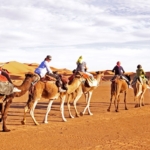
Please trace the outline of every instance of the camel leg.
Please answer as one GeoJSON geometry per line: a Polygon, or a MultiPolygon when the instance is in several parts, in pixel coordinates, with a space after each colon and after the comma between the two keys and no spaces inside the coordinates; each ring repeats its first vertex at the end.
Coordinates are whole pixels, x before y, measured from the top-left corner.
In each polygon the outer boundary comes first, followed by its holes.
{"type": "Polygon", "coordinates": [[[86,105],[84,109],[83,112],[81,112],[80,111],[80,116],[83,116],[85,114],[83,113],[84,111],[85,112],[87,108],[88,98],[89,93],[84,93],[84,94],[86,105]]]}
{"type": "Polygon", "coordinates": [[[91,92],[89,92],[88,102],[87,106],[88,112],[89,115],[93,115],[93,113],[91,113],[90,108],[90,103],[92,95],[93,90],[92,92],[91,90],[91,92]]]}
{"type": "Polygon", "coordinates": [[[73,95],[69,94],[68,96],[67,105],[69,113],[69,117],[72,118],[74,118],[74,116],[72,116],[70,108],[70,97],[73,95]]]}
{"type": "Polygon", "coordinates": [[[134,99],[135,101],[135,107],[139,107],[140,103],[140,98],[141,100],[140,94],[141,96],[142,91],[139,91],[136,95],[134,99]],[[139,99],[139,102],[136,101],[139,99]]]}
{"type": "Polygon", "coordinates": [[[83,93],[81,92],[79,93],[78,93],[73,102],[74,110],[75,108],[76,117],[79,117],[80,116],[78,111],[77,108],[77,101],[79,100],[83,93]]]}
{"type": "Polygon", "coordinates": [[[24,111],[23,120],[21,122],[22,125],[25,125],[26,123],[26,114],[28,110],[29,110],[31,105],[28,104],[30,103],[32,99],[32,95],[29,95],[27,103],[25,107],[24,106],[24,111]]]}
{"type": "Polygon", "coordinates": [[[143,103],[144,95],[144,91],[141,95],[141,96],[139,100],[139,107],[144,106],[143,103]]]}
{"type": "Polygon", "coordinates": [[[144,96],[143,95],[142,102],[142,106],[145,106],[144,100],[144,96]]]}
{"type": "Polygon", "coordinates": [[[64,104],[66,96],[63,96],[61,99],[60,111],[62,116],[62,119],[65,123],[67,121],[64,115],[64,104]]]}
{"type": "Polygon", "coordinates": [[[29,109],[27,105],[24,107],[24,111],[23,120],[21,122],[22,125],[25,125],[26,123],[26,114],[28,110],[29,109]]]}
{"type": "Polygon", "coordinates": [[[2,113],[3,127],[2,125],[3,132],[9,132],[10,131],[6,126],[6,122],[8,110],[9,109],[12,102],[12,98],[10,98],[6,100],[6,104],[5,104],[3,113],[2,113]]]}
{"type": "Polygon", "coordinates": [[[117,102],[115,111],[118,112],[119,112],[119,108],[120,96],[118,95],[116,100],[117,102]]]}
{"type": "Polygon", "coordinates": [[[125,110],[128,110],[126,101],[126,97],[127,93],[125,91],[124,96],[124,98],[125,110]]]}
{"type": "Polygon", "coordinates": [[[54,100],[49,100],[49,105],[48,103],[46,114],[44,118],[43,123],[48,123],[48,121],[46,120],[48,120],[47,117],[48,119],[48,115],[51,109],[52,104],[54,100]]]}
{"type": "Polygon", "coordinates": [[[137,88],[135,92],[136,92],[135,95],[135,99],[134,97],[135,103],[135,107],[139,107],[140,106],[140,102],[142,91],[142,85],[138,85],[140,86],[135,88],[137,88]],[[139,100],[139,102],[136,101],[139,100]]]}
{"type": "Polygon", "coordinates": [[[116,95],[114,100],[115,112],[117,109],[116,100],[117,102],[116,95]]]}
{"type": "Polygon", "coordinates": [[[146,91],[146,89],[144,89],[143,93],[141,95],[141,106],[142,106],[146,105],[144,103],[144,95],[146,91]]]}
{"type": "Polygon", "coordinates": [[[109,113],[110,111],[111,105],[112,103],[113,95],[111,93],[110,104],[107,110],[109,113]]]}
{"type": "Polygon", "coordinates": [[[93,115],[90,110],[90,102],[92,94],[92,91],[88,92],[88,94],[85,94],[85,97],[87,104],[83,111],[82,113],[81,111],[81,116],[82,114],[83,116],[88,108],[88,113],[89,115],[93,115]]]}
{"type": "Polygon", "coordinates": [[[4,111],[4,106],[3,105],[5,104],[1,103],[0,104],[0,110],[1,114],[0,123],[2,120],[2,115],[4,111]]]}
{"type": "Polygon", "coordinates": [[[39,125],[39,124],[36,120],[34,116],[34,111],[39,99],[35,100],[30,110],[30,113],[31,117],[33,120],[35,124],[35,125],[39,125]]]}

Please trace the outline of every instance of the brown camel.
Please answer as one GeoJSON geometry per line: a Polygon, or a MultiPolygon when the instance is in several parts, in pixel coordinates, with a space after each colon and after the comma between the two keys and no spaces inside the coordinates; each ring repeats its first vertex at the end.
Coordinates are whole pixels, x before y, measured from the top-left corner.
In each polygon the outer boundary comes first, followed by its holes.
{"type": "Polygon", "coordinates": [[[35,81],[36,80],[36,76],[35,75],[31,73],[27,73],[26,75],[25,73],[25,78],[21,85],[19,86],[14,86],[21,90],[21,92],[16,92],[6,96],[7,95],[0,95],[0,99],[1,99],[3,103],[1,104],[0,109],[2,116],[0,120],[1,121],[3,121],[2,129],[4,132],[8,132],[11,131],[7,128],[6,124],[7,114],[11,104],[14,97],[20,97],[26,93],[30,88],[31,87],[31,83],[35,81]]]}
{"type": "Polygon", "coordinates": [[[44,118],[43,123],[48,123],[47,119],[48,117],[49,112],[50,112],[53,101],[59,98],[60,98],[61,102],[60,109],[63,121],[67,121],[64,115],[64,104],[66,97],[68,93],[72,93],[74,91],[79,87],[83,80],[85,80],[82,76],[82,74],[78,73],[71,84],[66,86],[68,88],[67,92],[61,93],[58,92],[58,88],[55,83],[50,81],[45,83],[41,81],[39,81],[35,84],[33,93],[29,95],[29,97],[26,107],[25,105],[23,120],[22,119],[22,124],[25,124],[26,122],[26,114],[29,109],[30,113],[30,114],[35,124],[35,125],[39,125],[39,124],[36,120],[34,116],[34,112],[36,105],[41,98],[42,97],[46,99],[49,99],[49,103],[47,109],[46,114],[44,118]]]}
{"type": "MultiPolygon", "coordinates": [[[[102,76],[104,76],[104,72],[100,72],[98,71],[96,72],[96,76],[95,78],[97,82],[97,86],[90,87],[87,83],[87,82],[82,83],[77,90],[73,93],[71,94],[75,94],[72,96],[74,97],[73,104],[73,105],[75,109],[76,117],[79,117],[81,115],[83,116],[85,114],[86,110],[88,110],[88,114],[91,115],[93,115],[90,110],[90,103],[93,92],[97,87],[99,84],[101,80],[102,76]],[[83,94],[84,94],[86,102],[86,106],[83,111],[83,113],[82,111],[79,115],[79,113],[76,106],[77,102],[82,95],[83,94]]],[[[73,95],[69,95],[67,102],[68,109],[69,113],[69,116],[72,118],[74,118],[71,113],[70,108],[70,97],[73,95]]]]}
{"type": "Polygon", "coordinates": [[[137,79],[136,82],[132,85],[134,90],[134,97],[135,103],[135,107],[140,107],[145,105],[144,102],[144,95],[147,89],[147,85],[145,81],[144,83],[144,80],[142,85],[137,79]]]}
{"type": "MultiPolygon", "coordinates": [[[[123,79],[120,78],[120,76],[118,76],[112,81],[111,86],[111,93],[110,104],[107,110],[108,111],[110,111],[111,106],[113,98],[114,98],[115,111],[117,112],[119,111],[119,107],[120,95],[122,93],[124,94],[124,98],[125,110],[128,110],[126,103],[126,97],[128,90],[128,86],[127,82],[123,79]]],[[[129,79],[130,77],[128,76],[129,81],[131,79],[129,79]]]]}

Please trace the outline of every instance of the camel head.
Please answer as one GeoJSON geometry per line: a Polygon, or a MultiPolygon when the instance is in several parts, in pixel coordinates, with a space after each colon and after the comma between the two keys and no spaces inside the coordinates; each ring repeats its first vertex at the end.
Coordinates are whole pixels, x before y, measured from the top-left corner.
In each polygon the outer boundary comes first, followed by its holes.
{"type": "Polygon", "coordinates": [[[102,77],[103,79],[104,75],[104,71],[97,71],[95,72],[97,77],[98,75],[102,77]]]}
{"type": "Polygon", "coordinates": [[[37,80],[37,76],[33,73],[31,72],[29,72],[25,74],[25,80],[29,80],[29,78],[32,82],[36,81],[37,80]],[[33,80],[31,80],[31,79],[32,79],[33,80]]]}

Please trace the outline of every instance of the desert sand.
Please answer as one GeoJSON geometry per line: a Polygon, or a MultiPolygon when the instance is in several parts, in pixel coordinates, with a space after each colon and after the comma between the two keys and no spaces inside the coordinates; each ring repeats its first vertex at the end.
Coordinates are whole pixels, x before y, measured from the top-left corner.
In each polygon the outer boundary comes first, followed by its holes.
{"type": "MultiPolygon", "coordinates": [[[[35,110],[35,116],[37,120],[40,124],[39,126],[35,126],[28,112],[27,121],[26,125],[22,125],[21,121],[23,117],[23,110],[27,100],[27,93],[23,96],[19,98],[14,98],[8,113],[7,123],[7,127],[12,131],[8,132],[0,132],[0,150],[149,150],[150,148],[150,90],[147,90],[145,94],[145,103],[146,105],[140,108],[134,108],[134,94],[132,89],[129,90],[127,97],[127,102],[128,110],[124,110],[123,95],[121,95],[120,107],[120,111],[116,113],[113,104],[110,112],[106,112],[108,107],[110,98],[110,84],[111,84],[109,80],[112,76],[111,72],[107,71],[106,70],[105,77],[106,80],[103,80],[94,92],[91,101],[91,106],[90,106],[92,114],[94,115],[90,116],[86,113],[85,115],[78,118],[70,119],[68,113],[66,103],[65,106],[65,115],[67,119],[67,122],[62,122],[60,111],[60,106],[59,99],[54,102],[48,118],[49,124],[43,124],[42,122],[47,109],[48,100],[44,99],[40,100],[35,110]]],[[[31,64],[25,64],[13,61],[14,62],[8,62],[2,67],[9,71],[14,84],[18,85],[22,83],[25,73],[34,71],[38,64],[35,63],[31,64]]],[[[78,102],[78,110],[81,111],[85,108],[85,100],[83,95],[78,102]]],[[[71,71],[66,69],[57,69],[52,67],[53,70],[57,70],[61,73],[69,76],[71,73],[71,71]]],[[[74,115],[74,110],[72,105],[71,109],[74,115]]],[[[134,72],[129,74],[132,74],[130,75],[134,76],[134,72]]],[[[2,128],[0,122],[0,131],[2,128]]],[[[149,72],[146,73],[149,75],[149,72]]]]}

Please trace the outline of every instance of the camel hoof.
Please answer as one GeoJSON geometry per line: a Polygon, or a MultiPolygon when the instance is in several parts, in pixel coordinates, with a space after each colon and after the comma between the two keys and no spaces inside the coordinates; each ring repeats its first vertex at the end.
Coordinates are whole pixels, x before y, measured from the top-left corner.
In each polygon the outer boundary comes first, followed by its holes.
{"type": "Polygon", "coordinates": [[[21,123],[23,125],[27,124],[25,122],[25,121],[22,120],[21,123]]]}
{"type": "Polygon", "coordinates": [[[90,113],[88,114],[92,116],[93,114],[94,113],[90,113]]]}
{"type": "Polygon", "coordinates": [[[114,110],[117,112],[119,112],[119,110],[114,110]]]}
{"type": "Polygon", "coordinates": [[[128,108],[125,108],[125,110],[128,110],[128,108]]]}
{"type": "Polygon", "coordinates": [[[135,108],[139,107],[138,103],[137,105],[136,103],[135,108]]]}
{"type": "Polygon", "coordinates": [[[35,123],[36,127],[37,126],[41,125],[39,123],[35,123]]]}
{"type": "Polygon", "coordinates": [[[108,112],[110,112],[110,109],[107,109],[108,112]]]}
{"type": "Polygon", "coordinates": [[[73,119],[74,117],[75,116],[69,115],[69,117],[73,119]]]}
{"type": "Polygon", "coordinates": [[[142,106],[145,106],[145,104],[142,104],[142,106]]]}
{"type": "Polygon", "coordinates": [[[44,124],[48,124],[48,121],[43,121],[44,124]]]}
{"type": "Polygon", "coordinates": [[[80,112],[80,116],[83,116],[84,115],[83,112],[80,112]]]}
{"type": "Polygon", "coordinates": [[[67,120],[65,119],[61,120],[64,122],[67,122],[67,120]]]}
{"type": "Polygon", "coordinates": [[[80,115],[78,114],[76,114],[76,117],[80,117],[80,115]]]}
{"type": "Polygon", "coordinates": [[[3,129],[3,132],[10,132],[12,130],[8,129],[3,129]]]}

